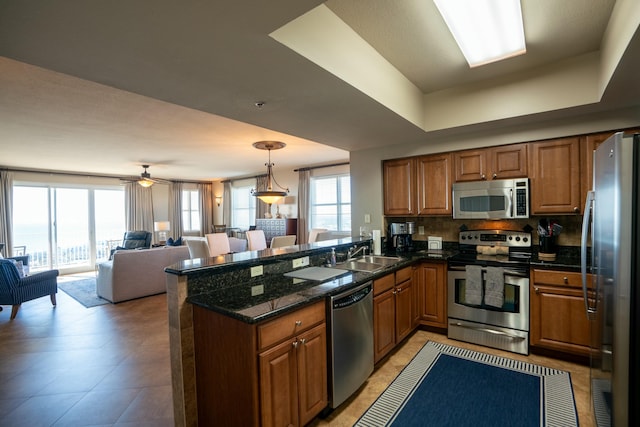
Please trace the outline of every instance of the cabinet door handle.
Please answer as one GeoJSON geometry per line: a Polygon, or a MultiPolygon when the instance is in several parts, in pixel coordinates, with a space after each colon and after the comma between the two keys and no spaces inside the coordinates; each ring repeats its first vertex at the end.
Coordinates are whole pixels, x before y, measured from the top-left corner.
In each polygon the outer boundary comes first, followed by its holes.
{"type": "Polygon", "coordinates": [[[482,180],[486,180],[486,175],[484,174],[482,174],[481,177],[482,180]]]}
{"type": "Polygon", "coordinates": [[[305,345],[306,341],[305,337],[304,339],[303,337],[301,340],[300,338],[300,343],[303,345],[305,345]]]}
{"type": "Polygon", "coordinates": [[[539,295],[540,291],[538,287],[534,287],[534,291],[537,295],[538,293],[539,295]]]}
{"type": "Polygon", "coordinates": [[[300,326],[302,325],[302,321],[298,320],[295,322],[295,326],[299,327],[300,326]]]}
{"type": "Polygon", "coordinates": [[[493,175],[493,179],[496,179],[497,178],[497,174],[495,172],[493,175]]]}
{"type": "Polygon", "coordinates": [[[568,284],[568,278],[567,277],[563,277],[563,280],[565,284],[568,284]]]}
{"type": "Polygon", "coordinates": [[[299,343],[296,339],[292,344],[293,348],[297,349],[299,343]]]}

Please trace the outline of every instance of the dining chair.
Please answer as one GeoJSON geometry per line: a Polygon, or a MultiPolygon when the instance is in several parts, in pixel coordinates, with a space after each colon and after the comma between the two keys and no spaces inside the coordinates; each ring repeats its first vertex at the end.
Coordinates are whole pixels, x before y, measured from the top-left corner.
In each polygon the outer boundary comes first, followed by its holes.
{"type": "Polygon", "coordinates": [[[186,240],[186,242],[190,255],[190,259],[206,258],[210,258],[209,251],[209,247],[206,238],[190,238],[186,240]]]}
{"type": "Polygon", "coordinates": [[[290,246],[295,245],[296,240],[297,236],[295,235],[286,235],[284,236],[274,236],[271,241],[270,246],[270,248],[277,248],[290,246]]]}
{"type": "Polygon", "coordinates": [[[230,253],[231,251],[230,246],[229,239],[228,235],[224,232],[218,233],[211,233],[205,235],[209,248],[209,256],[213,257],[230,253]]]}
{"type": "Polygon", "coordinates": [[[259,229],[257,230],[250,230],[246,232],[246,235],[248,243],[248,249],[251,251],[266,249],[267,248],[265,235],[263,230],[259,229]]]}
{"type": "Polygon", "coordinates": [[[311,229],[308,239],[308,243],[311,243],[316,242],[319,234],[324,232],[328,231],[327,229],[323,228],[313,228],[315,229],[311,229]]]}

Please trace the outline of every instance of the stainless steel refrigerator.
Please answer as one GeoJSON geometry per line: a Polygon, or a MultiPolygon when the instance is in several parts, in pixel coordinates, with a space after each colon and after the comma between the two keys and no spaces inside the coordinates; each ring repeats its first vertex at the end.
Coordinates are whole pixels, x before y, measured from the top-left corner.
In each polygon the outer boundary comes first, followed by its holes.
{"type": "Polygon", "coordinates": [[[582,238],[582,267],[585,307],[591,326],[591,394],[596,424],[600,427],[612,425],[618,427],[640,425],[640,319],[640,277],[640,134],[626,136],[621,132],[612,136],[598,147],[593,156],[593,190],[588,195],[583,221],[582,238]],[[590,252],[588,247],[589,231],[591,243],[590,252]],[[587,273],[591,273],[591,280],[587,280],[587,273]]]}

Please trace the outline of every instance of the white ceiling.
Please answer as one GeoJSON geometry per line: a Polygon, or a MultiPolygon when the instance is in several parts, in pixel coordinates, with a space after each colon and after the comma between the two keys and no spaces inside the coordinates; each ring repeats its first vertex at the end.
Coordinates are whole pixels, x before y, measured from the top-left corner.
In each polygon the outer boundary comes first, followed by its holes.
{"type": "MultiPolygon", "coordinates": [[[[512,121],[596,111],[638,104],[638,89],[624,89],[638,74],[638,31],[628,37],[632,41],[614,70],[602,69],[601,49],[611,31],[612,0],[521,0],[528,48],[526,55],[470,70],[430,0],[331,0],[324,5],[318,0],[172,1],[144,0],[81,1],[61,0],[40,1],[2,0],[0,10],[0,166],[132,176],[141,172],[139,164],[150,163],[152,176],[174,179],[203,180],[238,177],[265,172],[266,153],[251,148],[254,141],[272,139],[288,143],[286,148],[271,154],[277,169],[311,166],[347,160],[351,151],[396,144],[437,143],[441,137],[491,126],[508,126],[512,121]],[[547,83],[560,75],[571,80],[560,93],[547,83]],[[514,108],[507,99],[529,94],[529,100],[514,108]],[[474,110],[464,114],[460,104],[474,110]]],[[[638,11],[635,0],[617,0],[621,18],[638,11]]]]}

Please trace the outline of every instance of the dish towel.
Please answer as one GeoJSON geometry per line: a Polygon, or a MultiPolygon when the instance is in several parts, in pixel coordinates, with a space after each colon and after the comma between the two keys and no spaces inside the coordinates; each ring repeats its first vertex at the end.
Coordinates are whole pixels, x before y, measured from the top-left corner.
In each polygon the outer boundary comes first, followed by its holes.
{"type": "Polygon", "coordinates": [[[477,305],[481,305],[482,301],[482,267],[474,265],[466,265],[466,279],[464,296],[466,304],[477,305]]]}
{"type": "Polygon", "coordinates": [[[504,303],[504,270],[500,267],[487,267],[485,277],[485,297],[484,295],[485,304],[494,307],[501,308],[504,303]]]}

